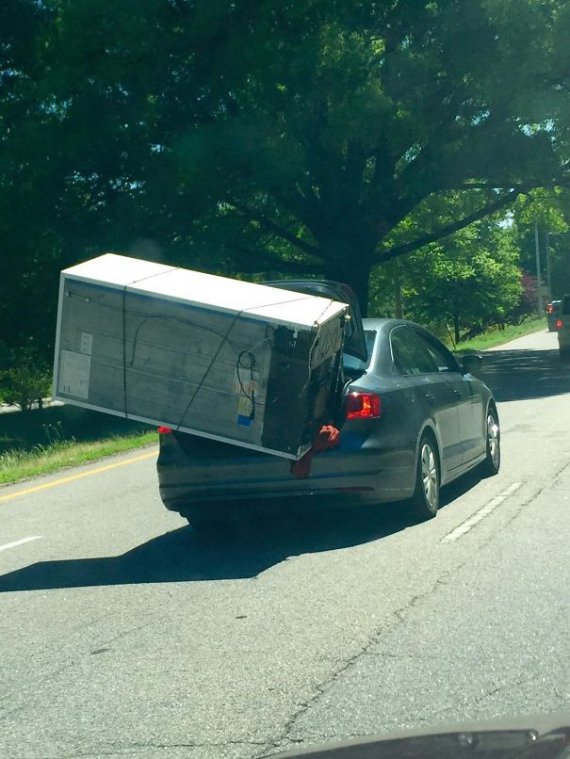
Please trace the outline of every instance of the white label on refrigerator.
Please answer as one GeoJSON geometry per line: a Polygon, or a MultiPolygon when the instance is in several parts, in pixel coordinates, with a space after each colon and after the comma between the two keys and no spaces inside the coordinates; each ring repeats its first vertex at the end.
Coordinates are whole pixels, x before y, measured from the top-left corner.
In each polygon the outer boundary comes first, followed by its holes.
{"type": "Polygon", "coordinates": [[[82,399],[87,399],[89,395],[90,369],[91,365],[91,356],[81,353],[66,350],[62,350],[59,379],[59,393],[65,395],[71,396],[82,399]]]}
{"type": "Polygon", "coordinates": [[[92,354],[93,338],[93,334],[91,333],[81,332],[80,345],[80,352],[84,354],[90,355],[92,354]]]}

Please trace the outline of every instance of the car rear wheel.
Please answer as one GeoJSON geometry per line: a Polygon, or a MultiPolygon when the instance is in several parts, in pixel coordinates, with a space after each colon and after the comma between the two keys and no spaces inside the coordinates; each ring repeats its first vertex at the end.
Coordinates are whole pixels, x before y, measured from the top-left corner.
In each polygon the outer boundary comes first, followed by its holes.
{"type": "Polygon", "coordinates": [[[500,446],[500,429],[496,412],[492,409],[489,409],[487,414],[486,429],[486,457],[481,466],[482,472],[485,476],[494,476],[499,472],[501,459],[500,446]]]}
{"type": "Polygon", "coordinates": [[[411,501],[411,506],[415,515],[422,519],[430,519],[436,516],[439,506],[440,484],[440,467],[437,447],[431,435],[424,434],[420,442],[416,473],[416,482],[415,491],[411,501]]]}

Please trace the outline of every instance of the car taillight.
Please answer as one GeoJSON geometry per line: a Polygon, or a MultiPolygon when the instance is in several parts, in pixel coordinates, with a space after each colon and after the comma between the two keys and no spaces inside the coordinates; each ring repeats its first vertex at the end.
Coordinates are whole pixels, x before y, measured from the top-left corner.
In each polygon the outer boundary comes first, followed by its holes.
{"type": "Polygon", "coordinates": [[[561,329],[564,325],[563,321],[561,319],[557,319],[555,325],[557,329],[561,329]]]}
{"type": "Polygon", "coordinates": [[[346,420],[363,419],[372,419],[381,417],[381,399],[376,393],[352,392],[347,395],[345,401],[345,416],[346,420]]]}
{"type": "Polygon", "coordinates": [[[158,433],[163,435],[172,433],[172,429],[170,427],[166,426],[159,426],[158,429],[158,433]]]}

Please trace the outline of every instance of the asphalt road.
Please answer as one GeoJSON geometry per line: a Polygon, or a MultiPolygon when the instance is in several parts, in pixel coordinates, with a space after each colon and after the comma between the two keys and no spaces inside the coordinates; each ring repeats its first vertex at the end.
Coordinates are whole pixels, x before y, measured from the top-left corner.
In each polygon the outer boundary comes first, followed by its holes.
{"type": "Polygon", "coordinates": [[[252,528],[233,542],[209,542],[163,509],[157,494],[153,448],[0,490],[0,759],[69,759],[80,757],[227,759],[265,756],[293,746],[472,719],[570,709],[570,368],[559,363],[555,334],[545,332],[515,342],[485,357],[483,373],[499,397],[503,439],[503,466],[498,477],[482,480],[471,476],[444,491],[445,504],[434,521],[411,526],[397,506],[293,518],[287,514],[252,528]]]}

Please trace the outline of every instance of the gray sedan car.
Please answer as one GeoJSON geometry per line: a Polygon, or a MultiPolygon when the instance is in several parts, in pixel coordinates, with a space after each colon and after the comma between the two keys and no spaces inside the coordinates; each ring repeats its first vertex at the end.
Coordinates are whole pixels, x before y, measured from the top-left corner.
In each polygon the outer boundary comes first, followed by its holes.
{"type": "Polygon", "coordinates": [[[344,355],[345,386],[337,405],[336,425],[340,430],[340,445],[314,455],[309,476],[301,479],[292,475],[290,460],[163,428],[160,429],[160,450],[157,464],[160,494],[167,509],[177,511],[198,529],[208,529],[218,522],[245,516],[253,505],[277,503],[274,499],[285,499],[284,509],[295,499],[309,499],[315,506],[326,508],[337,495],[374,502],[408,501],[418,518],[434,518],[439,506],[441,487],[478,466],[485,475],[497,474],[500,464],[499,420],[495,401],[488,387],[468,371],[469,360],[464,358],[461,363],[427,330],[408,321],[391,319],[362,319],[369,354],[366,360],[344,355]]]}

